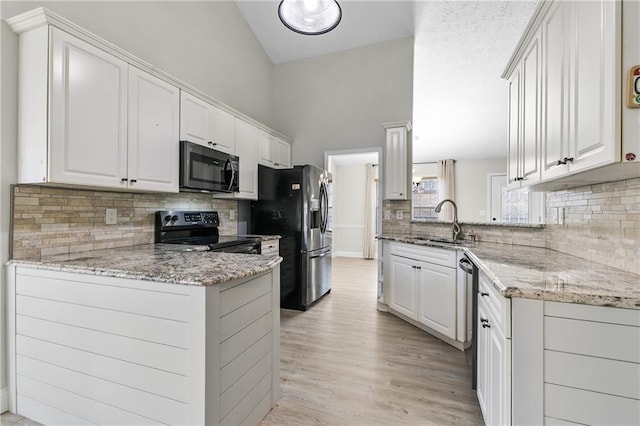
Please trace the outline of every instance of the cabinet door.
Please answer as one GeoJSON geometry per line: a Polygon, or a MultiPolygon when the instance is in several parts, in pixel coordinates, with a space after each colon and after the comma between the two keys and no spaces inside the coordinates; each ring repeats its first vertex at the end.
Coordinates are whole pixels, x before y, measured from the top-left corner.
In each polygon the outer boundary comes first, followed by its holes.
{"type": "Polygon", "coordinates": [[[563,158],[568,157],[569,147],[569,126],[568,119],[570,114],[569,107],[569,60],[568,50],[571,3],[557,2],[552,6],[542,22],[543,57],[542,64],[542,74],[544,78],[542,84],[543,115],[542,150],[542,179],[549,179],[568,173],[568,166],[563,158]]]}
{"type": "Polygon", "coordinates": [[[523,57],[522,64],[522,135],[520,160],[521,164],[521,176],[523,185],[529,185],[540,180],[540,118],[541,114],[540,110],[541,104],[540,96],[541,92],[540,87],[541,80],[540,73],[540,33],[539,30],[529,44],[523,57]]]}
{"type": "Polygon", "coordinates": [[[456,269],[424,262],[420,262],[418,266],[419,306],[418,321],[452,339],[456,339],[456,269]]]}
{"type": "Polygon", "coordinates": [[[147,73],[130,66],[129,70],[128,139],[128,176],[129,188],[169,192],[178,192],[179,134],[179,89],[147,73]]]}
{"type": "Polygon", "coordinates": [[[276,138],[275,142],[274,157],[274,165],[279,168],[291,168],[291,145],[283,140],[276,138]]]}
{"type": "Polygon", "coordinates": [[[404,200],[408,199],[407,165],[407,145],[406,130],[403,126],[398,128],[390,128],[386,129],[385,157],[385,199],[398,200],[404,200]]]}
{"type": "Polygon", "coordinates": [[[127,64],[120,60],[60,30],[51,28],[50,119],[49,159],[50,163],[49,180],[53,182],[95,186],[114,187],[126,186],[126,182],[120,180],[126,178],[127,142],[127,64]]]}
{"type": "Polygon", "coordinates": [[[619,19],[620,3],[606,0],[572,2],[574,25],[571,72],[573,94],[571,98],[574,121],[572,125],[571,150],[570,155],[573,159],[570,165],[571,173],[620,160],[620,136],[618,128],[620,109],[620,93],[619,74],[620,50],[617,23],[619,19]]]}
{"type": "Polygon", "coordinates": [[[416,320],[418,316],[417,312],[418,298],[418,291],[415,266],[417,262],[407,259],[395,256],[391,256],[390,265],[390,276],[391,280],[390,287],[390,307],[396,311],[412,319],[416,320]]]}
{"type": "Polygon", "coordinates": [[[257,199],[258,177],[258,129],[252,125],[236,118],[235,123],[236,147],[237,154],[239,157],[239,191],[238,198],[257,199]]]}
{"type": "Polygon", "coordinates": [[[259,132],[258,163],[270,167],[274,167],[274,162],[275,138],[265,132],[260,130],[259,132]]]}
{"type": "Polygon", "coordinates": [[[208,143],[211,141],[211,105],[183,91],[181,93],[180,120],[180,140],[184,140],[210,147],[208,143]]]}
{"type": "Polygon", "coordinates": [[[494,323],[490,323],[491,328],[487,328],[489,337],[488,344],[488,372],[489,376],[487,381],[489,386],[487,401],[486,401],[489,414],[485,418],[487,424],[496,425],[502,425],[511,424],[510,408],[511,404],[510,381],[510,356],[511,350],[510,345],[511,341],[503,336],[498,327],[493,327],[494,323]]]}
{"type": "Polygon", "coordinates": [[[490,327],[483,326],[488,320],[488,314],[485,304],[479,296],[478,303],[477,350],[477,395],[479,404],[486,424],[491,425],[488,415],[488,410],[489,386],[490,374],[489,370],[490,366],[489,359],[490,327]]]}
{"type": "Polygon", "coordinates": [[[236,154],[235,129],[235,117],[232,115],[215,107],[210,106],[211,122],[212,127],[211,132],[211,148],[231,154],[236,154]]]}
{"type": "Polygon", "coordinates": [[[508,89],[509,93],[508,116],[508,148],[507,175],[508,181],[507,185],[509,189],[520,188],[520,168],[520,142],[521,138],[520,125],[520,113],[521,109],[520,100],[521,72],[519,67],[513,73],[509,80],[508,89]]]}

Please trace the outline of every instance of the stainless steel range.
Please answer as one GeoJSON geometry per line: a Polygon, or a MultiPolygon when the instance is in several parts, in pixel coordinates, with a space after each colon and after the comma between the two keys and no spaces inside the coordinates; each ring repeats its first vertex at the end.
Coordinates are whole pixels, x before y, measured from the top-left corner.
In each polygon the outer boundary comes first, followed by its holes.
{"type": "Polygon", "coordinates": [[[260,254],[261,242],[260,237],[238,236],[220,236],[218,228],[220,223],[218,212],[213,211],[157,211],[155,215],[155,243],[194,245],[206,247],[205,250],[216,252],[260,254]]]}

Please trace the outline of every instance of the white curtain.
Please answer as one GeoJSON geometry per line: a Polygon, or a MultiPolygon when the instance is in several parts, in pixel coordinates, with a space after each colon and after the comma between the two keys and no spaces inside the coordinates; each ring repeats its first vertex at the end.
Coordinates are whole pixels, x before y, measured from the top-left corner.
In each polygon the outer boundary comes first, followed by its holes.
{"type": "Polygon", "coordinates": [[[374,165],[370,163],[366,163],[366,170],[365,203],[364,243],[364,258],[369,259],[375,259],[376,257],[377,246],[375,238],[376,224],[376,185],[375,181],[376,177],[376,171],[374,165]]]}
{"type": "MultiPolygon", "coordinates": [[[[447,199],[455,201],[454,186],[454,166],[455,160],[450,159],[446,160],[439,160],[438,163],[439,197],[440,201],[447,199]]],[[[443,206],[440,214],[439,215],[439,219],[445,221],[453,221],[454,217],[453,208],[449,202],[443,206]]]]}

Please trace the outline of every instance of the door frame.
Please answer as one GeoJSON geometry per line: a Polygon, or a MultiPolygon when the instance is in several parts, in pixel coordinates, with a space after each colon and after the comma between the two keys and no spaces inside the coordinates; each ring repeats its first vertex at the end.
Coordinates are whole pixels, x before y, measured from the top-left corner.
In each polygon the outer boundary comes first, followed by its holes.
{"type": "MultiPolygon", "coordinates": [[[[383,147],[370,147],[368,148],[349,149],[341,150],[332,150],[324,152],[324,166],[325,170],[329,171],[329,157],[334,156],[354,154],[358,154],[377,153],[378,159],[378,182],[380,183],[384,175],[383,162],[383,147]]],[[[376,232],[381,233],[382,229],[382,185],[378,184],[376,189],[377,189],[376,228],[376,232]]],[[[382,251],[378,250],[378,259],[380,256],[382,251]]]]}

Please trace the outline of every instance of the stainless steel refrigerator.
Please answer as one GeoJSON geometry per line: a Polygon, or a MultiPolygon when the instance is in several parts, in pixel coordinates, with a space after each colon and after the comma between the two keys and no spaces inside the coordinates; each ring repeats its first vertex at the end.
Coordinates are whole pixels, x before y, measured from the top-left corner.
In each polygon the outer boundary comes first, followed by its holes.
{"type": "Polygon", "coordinates": [[[328,172],[310,165],[304,165],[286,169],[275,169],[259,166],[259,191],[258,200],[251,203],[251,218],[249,230],[252,234],[277,234],[281,236],[280,245],[280,255],[284,258],[281,267],[281,308],[305,310],[313,303],[331,290],[331,233],[327,231],[329,211],[327,184],[332,180],[328,172]]]}

